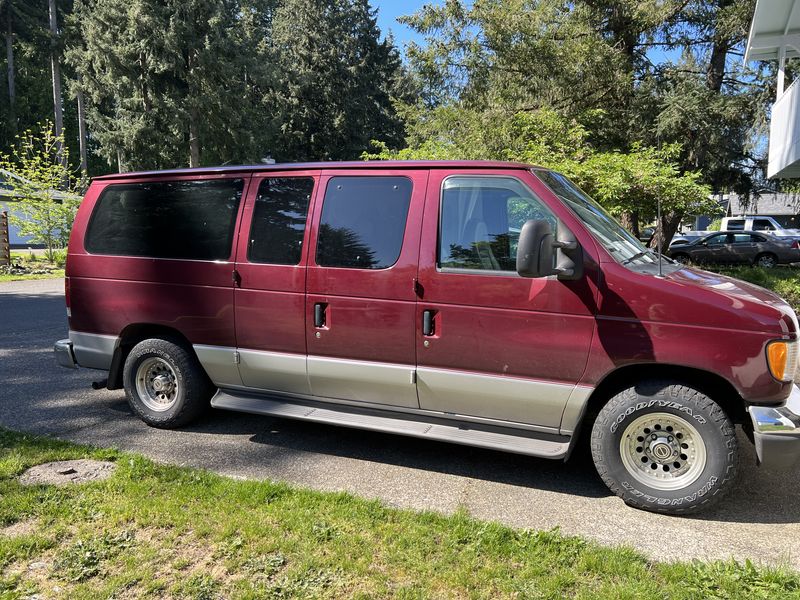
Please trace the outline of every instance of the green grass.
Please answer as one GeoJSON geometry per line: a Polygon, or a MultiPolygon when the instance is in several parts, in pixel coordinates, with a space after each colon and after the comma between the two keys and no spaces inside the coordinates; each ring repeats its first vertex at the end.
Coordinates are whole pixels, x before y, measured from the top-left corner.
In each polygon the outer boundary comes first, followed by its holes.
{"type": "Polygon", "coordinates": [[[55,262],[49,262],[45,256],[36,254],[26,250],[15,250],[11,252],[12,264],[20,266],[28,270],[45,270],[49,272],[45,273],[9,273],[6,267],[0,267],[0,282],[62,278],[65,276],[64,265],[66,258],[66,251],[62,250],[56,251],[55,262]]]}
{"type": "Polygon", "coordinates": [[[553,531],[517,530],[471,519],[463,511],[451,516],[399,510],[341,493],[321,493],[269,482],[232,480],[203,471],[160,465],[136,455],[110,450],[93,449],[0,429],[0,599],[11,599],[33,594],[71,598],[143,597],[162,598],[444,598],[748,598],[800,597],[800,574],[732,562],[653,563],[630,549],[610,549],[553,531]],[[61,488],[48,486],[22,487],[16,479],[27,467],[47,461],[84,457],[113,460],[118,468],[108,481],[61,488]],[[15,523],[16,536],[4,535],[3,528],[15,523]]]}
{"type": "Polygon", "coordinates": [[[35,280],[62,278],[66,275],[64,269],[56,269],[46,274],[8,274],[0,272],[0,282],[35,280]]]}
{"type": "Polygon", "coordinates": [[[782,297],[793,307],[796,312],[800,313],[800,268],[790,267],[777,267],[770,269],[755,267],[739,267],[703,266],[702,268],[723,274],[752,283],[770,290],[782,297]]]}

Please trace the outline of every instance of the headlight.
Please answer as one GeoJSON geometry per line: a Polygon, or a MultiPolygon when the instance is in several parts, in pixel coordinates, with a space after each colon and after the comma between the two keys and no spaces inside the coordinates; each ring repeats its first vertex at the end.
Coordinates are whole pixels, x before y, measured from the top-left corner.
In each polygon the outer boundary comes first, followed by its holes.
{"type": "Polygon", "coordinates": [[[772,341],[767,346],[767,360],[770,371],[773,377],[780,381],[788,382],[793,381],[798,365],[798,343],[795,341],[772,341]]]}

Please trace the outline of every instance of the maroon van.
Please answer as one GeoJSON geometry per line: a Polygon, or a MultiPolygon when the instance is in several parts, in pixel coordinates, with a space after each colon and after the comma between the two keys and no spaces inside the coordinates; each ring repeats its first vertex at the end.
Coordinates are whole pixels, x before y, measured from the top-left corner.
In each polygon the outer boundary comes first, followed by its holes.
{"type": "Polygon", "coordinates": [[[555,459],[567,459],[583,429],[599,473],[610,489],[634,507],[683,514],[713,504],[732,485],[738,465],[737,423],[754,442],[760,463],[789,468],[800,454],[800,392],[793,382],[798,360],[798,320],[782,299],[759,287],[664,260],[660,276],[657,257],[563,175],[529,165],[493,162],[354,162],[211,168],[111,175],[94,179],[77,215],[69,246],[66,285],[69,338],[55,343],[57,363],[108,371],[107,388],[124,388],[131,407],[149,426],[181,427],[212,407],[395,433],[555,459]]]}

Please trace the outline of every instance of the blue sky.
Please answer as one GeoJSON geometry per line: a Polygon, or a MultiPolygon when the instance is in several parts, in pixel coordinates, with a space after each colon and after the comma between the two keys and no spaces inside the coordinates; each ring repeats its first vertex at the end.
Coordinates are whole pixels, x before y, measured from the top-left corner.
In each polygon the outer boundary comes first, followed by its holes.
{"type": "MultiPolygon", "coordinates": [[[[440,4],[444,0],[371,0],[371,5],[378,10],[377,19],[379,28],[384,36],[391,31],[394,36],[396,45],[404,53],[405,42],[414,41],[421,43],[423,39],[409,28],[397,22],[398,17],[414,13],[425,4],[440,4]]],[[[656,46],[647,53],[654,63],[659,63],[669,60],[677,61],[680,56],[680,51],[665,51],[656,46]]]]}
{"type": "Polygon", "coordinates": [[[401,16],[413,13],[422,6],[429,3],[440,3],[434,0],[432,1],[418,0],[371,0],[372,6],[378,9],[378,24],[383,35],[388,34],[390,30],[394,36],[396,45],[402,50],[406,42],[411,41],[421,41],[420,37],[407,27],[397,22],[396,19],[401,16]]]}

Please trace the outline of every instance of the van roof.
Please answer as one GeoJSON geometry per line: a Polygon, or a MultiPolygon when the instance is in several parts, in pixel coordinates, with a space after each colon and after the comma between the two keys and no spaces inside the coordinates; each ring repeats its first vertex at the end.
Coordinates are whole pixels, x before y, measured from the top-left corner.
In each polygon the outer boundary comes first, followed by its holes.
{"type": "Polygon", "coordinates": [[[170,175],[219,174],[242,172],[258,172],[325,169],[351,169],[355,170],[376,169],[449,168],[487,168],[525,169],[536,168],[535,165],[513,162],[491,161],[462,161],[426,160],[405,161],[401,160],[373,160],[371,161],[339,161],[295,163],[282,163],[270,164],[218,166],[151,171],[131,172],[103,175],[92,179],[99,180],[120,179],[170,175]]]}

